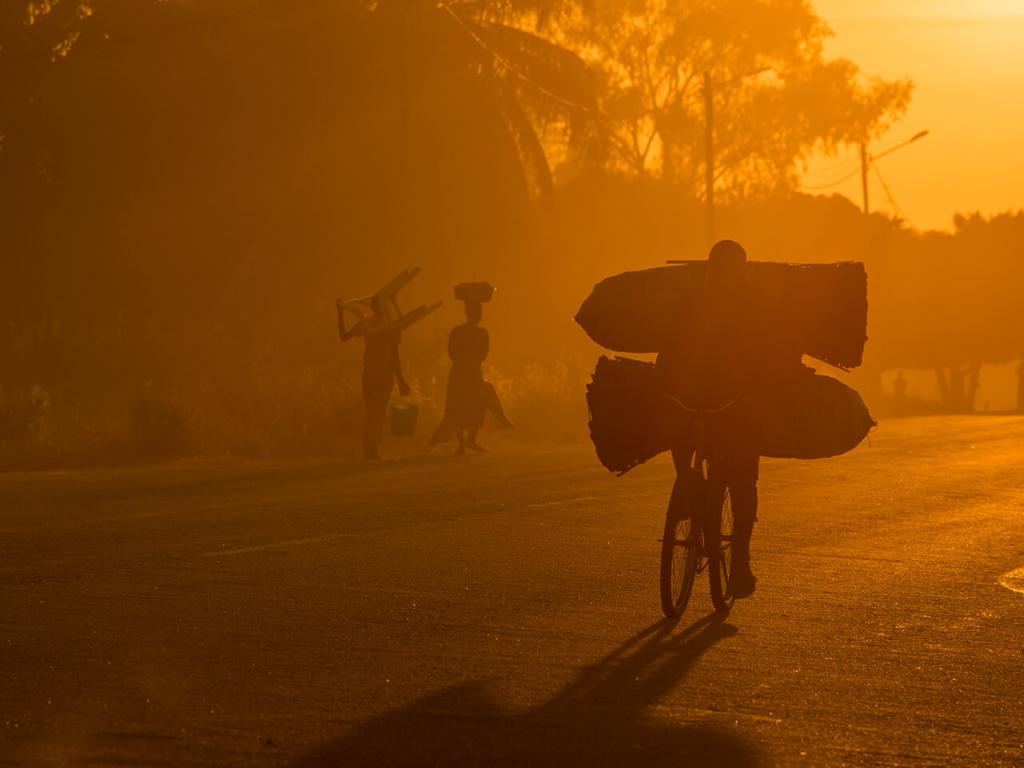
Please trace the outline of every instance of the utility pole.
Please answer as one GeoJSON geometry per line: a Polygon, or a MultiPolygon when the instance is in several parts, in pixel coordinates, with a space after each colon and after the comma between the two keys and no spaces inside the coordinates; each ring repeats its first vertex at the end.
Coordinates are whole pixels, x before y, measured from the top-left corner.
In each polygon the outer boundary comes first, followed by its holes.
{"type": "Polygon", "coordinates": [[[930,130],[922,130],[909,139],[875,155],[869,154],[866,142],[861,142],[860,146],[863,201],[863,210],[865,214],[869,214],[868,181],[869,171],[872,163],[876,160],[886,156],[922,139],[926,137],[930,134],[930,130]]]}
{"type": "MultiPolygon", "coordinates": [[[[899,150],[929,135],[928,129],[919,132],[909,139],[877,154],[869,153],[867,139],[859,143],[860,154],[864,223],[863,229],[865,257],[865,262],[871,264],[872,277],[877,280],[886,268],[886,260],[873,257],[868,216],[870,212],[869,197],[869,172],[874,161],[899,150]]],[[[873,371],[873,376],[867,378],[869,389],[867,394],[868,398],[880,397],[882,393],[881,369],[870,354],[865,362],[865,371],[873,371]]],[[[937,370],[940,390],[945,401],[950,384],[944,377],[944,371],[937,370]]]]}
{"type": "Polygon", "coordinates": [[[704,70],[703,75],[703,87],[705,106],[705,172],[707,223],[707,232],[708,246],[713,245],[715,236],[715,207],[714,195],[715,173],[714,122],[714,107],[712,79],[710,71],[704,70]]]}
{"type": "MultiPolygon", "coordinates": [[[[715,159],[714,126],[715,121],[714,106],[714,86],[711,70],[704,70],[702,74],[703,84],[705,127],[705,179],[707,222],[707,236],[709,248],[715,241],[715,159]]],[[[770,71],[772,67],[764,67],[722,82],[727,85],[770,71]]]]}
{"type": "Polygon", "coordinates": [[[867,146],[866,142],[861,142],[860,146],[861,166],[862,187],[863,199],[863,214],[869,215],[869,174],[870,158],[867,150],[867,146]]]}

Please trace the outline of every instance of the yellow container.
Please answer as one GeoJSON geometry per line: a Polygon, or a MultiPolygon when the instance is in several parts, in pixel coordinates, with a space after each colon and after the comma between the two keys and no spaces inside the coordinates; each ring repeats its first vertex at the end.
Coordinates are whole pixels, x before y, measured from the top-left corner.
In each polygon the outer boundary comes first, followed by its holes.
{"type": "Polygon", "coordinates": [[[391,431],[394,436],[403,437],[411,437],[415,435],[419,411],[418,405],[411,402],[396,402],[391,405],[390,410],[390,419],[391,431]]]}

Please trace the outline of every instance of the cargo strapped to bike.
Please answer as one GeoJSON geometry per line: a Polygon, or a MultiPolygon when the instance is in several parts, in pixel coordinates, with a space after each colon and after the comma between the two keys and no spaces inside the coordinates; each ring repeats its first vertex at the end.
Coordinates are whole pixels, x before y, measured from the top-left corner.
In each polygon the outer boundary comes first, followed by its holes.
{"type": "MultiPolygon", "coordinates": [[[[777,458],[817,459],[839,455],[855,448],[876,424],[858,392],[833,378],[808,372],[788,381],[784,386],[755,395],[744,409],[744,418],[750,419],[743,431],[744,437],[752,442],[760,455],[777,458]]],[[[608,469],[621,475],[671,448],[671,432],[666,415],[666,400],[658,384],[654,363],[619,357],[612,359],[601,356],[587,389],[590,435],[600,461],[608,469]]]]}
{"type": "Polygon", "coordinates": [[[660,392],[656,381],[655,365],[651,363],[620,357],[613,359],[603,356],[599,359],[591,382],[587,387],[590,435],[602,464],[611,471],[621,474],[669,449],[661,421],[660,392]]]}

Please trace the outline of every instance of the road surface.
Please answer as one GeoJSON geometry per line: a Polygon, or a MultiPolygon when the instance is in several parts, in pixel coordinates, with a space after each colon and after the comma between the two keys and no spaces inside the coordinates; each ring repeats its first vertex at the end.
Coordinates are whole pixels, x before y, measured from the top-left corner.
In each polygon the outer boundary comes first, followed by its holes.
{"type": "Polygon", "coordinates": [[[761,473],[762,509],[753,547],[759,592],[723,618],[711,617],[706,581],[699,581],[688,614],[677,625],[660,620],[657,586],[658,539],[671,476],[670,462],[659,460],[618,479],[601,470],[587,445],[528,449],[500,442],[488,456],[429,456],[369,466],[335,461],[187,461],[149,468],[0,474],[0,764],[24,766],[487,766],[1024,765],[1024,574],[1024,497],[1024,418],[964,417],[886,421],[868,444],[839,459],[817,462],[766,461],[761,473]]]}

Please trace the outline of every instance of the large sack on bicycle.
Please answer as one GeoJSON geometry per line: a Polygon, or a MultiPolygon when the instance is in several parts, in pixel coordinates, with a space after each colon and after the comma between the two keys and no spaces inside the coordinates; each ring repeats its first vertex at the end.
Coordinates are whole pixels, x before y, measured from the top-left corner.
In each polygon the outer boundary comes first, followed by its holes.
{"type": "Polygon", "coordinates": [[[661,423],[663,410],[661,406],[662,399],[655,378],[655,367],[653,363],[621,358],[610,359],[602,356],[598,361],[591,383],[587,387],[587,400],[590,416],[590,434],[600,461],[607,469],[621,474],[669,449],[661,423]]]}
{"type": "MultiPolygon", "coordinates": [[[[770,339],[840,368],[853,368],[861,365],[867,325],[867,274],[860,262],[824,264],[792,264],[769,262],[748,262],[746,269],[750,286],[767,298],[773,316],[763,327],[775,329],[785,328],[793,339],[770,339]]],[[[611,350],[630,353],[654,353],[665,349],[683,329],[678,328],[678,317],[696,297],[704,279],[707,261],[692,261],[670,266],[620,274],[599,282],[579,309],[575,319],[595,342],[611,350]]]]}
{"type": "Polygon", "coordinates": [[[831,377],[808,373],[787,382],[787,386],[755,398],[750,409],[759,452],[763,456],[779,458],[812,459],[836,456],[847,452],[858,446],[876,424],[859,394],[853,389],[831,377]]]}

